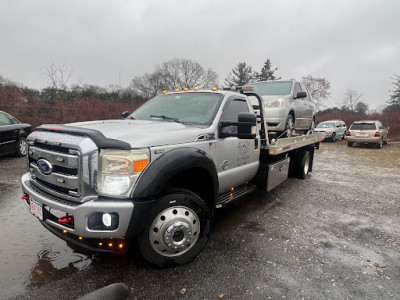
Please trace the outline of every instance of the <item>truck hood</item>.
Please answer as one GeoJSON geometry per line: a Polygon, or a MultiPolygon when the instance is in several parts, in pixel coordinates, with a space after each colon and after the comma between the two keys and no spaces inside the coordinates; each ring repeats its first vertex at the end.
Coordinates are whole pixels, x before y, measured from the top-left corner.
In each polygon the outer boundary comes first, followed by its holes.
{"type": "Polygon", "coordinates": [[[102,121],[93,121],[65,124],[71,126],[97,130],[101,132],[105,137],[122,141],[129,143],[134,148],[157,146],[194,142],[199,135],[210,132],[210,130],[206,128],[191,126],[170,121],[157,121],[135,120],[106,120],[102,121]]]}

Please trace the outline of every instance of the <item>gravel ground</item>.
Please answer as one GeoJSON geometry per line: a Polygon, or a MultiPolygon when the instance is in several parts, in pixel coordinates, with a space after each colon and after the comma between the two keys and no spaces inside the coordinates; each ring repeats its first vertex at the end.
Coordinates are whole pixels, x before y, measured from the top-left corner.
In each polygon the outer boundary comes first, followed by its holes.
{"type": "Polygon", "coordinates": [[[382,149],[367,147],[347,147],[344,141],[332,143],[322,143],[321,149],[316,152],[313,172],[304,180],[290,179],[266,195],[255,193],[217,213],[213,234],[207,246],[200,256],[187,265],[175,268],[157,269],[150,266],[134,251],[128,256],[101,256],[70,249],[65,243],[49,233],[31,216],[23,205],[13,205],[19,198],[19,178],[25,169],[24,159],[0,158],[0,188],[3,192],[0,197],[0,222],[4,232],[11,227],[15,239],[26,234],[33,226],[40,236],[23,261],[18,255],[19,251],[23,252],[27,245],[19,241],[14,248],[0,247],[0,270],[7,263],[9,273],[17,269],[19,273],[0,276],[0,299],[73,299],[102,286],[116,282],[126,283],[130,289],[130,299],[348,299],[399,299],[400,289],[400,144],[390,144],[382,149]],[[3,218],[10,213],[4,207],[21,210],[26,219],[26,228],[14,229],[13,218],[3,218]],[[8,283],[7,278],[17,278],[8,283]]]}

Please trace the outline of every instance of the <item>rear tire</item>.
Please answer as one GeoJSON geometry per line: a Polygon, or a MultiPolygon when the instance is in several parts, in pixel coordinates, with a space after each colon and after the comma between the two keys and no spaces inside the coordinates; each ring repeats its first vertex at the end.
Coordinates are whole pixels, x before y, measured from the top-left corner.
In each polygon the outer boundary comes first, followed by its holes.
{"type": "Polygon", "coordinates": [[[27,147],[26,138],[24,137],[20,137],[17,143],[17,147],[15,153],[16,156],[22,157],[26,155],[27,151],[27,147]]]}
{"type": "Polygon", "coordinates": [[[208,240],[211,231],[212,223],[211,213],[205,202],[197,195],[185,189],[176,189],[158,199],[147,220],[144,232],[138,238],[139,249],[145,260],[154,265],[160,267],[168,267],[178,265],[183,265],[191,261],[202,251],[208,240]]]}
{"type": "Polygon", "coordinates": [[[383,140],[382,140],[377,144],[377,148],[381,149],[383,146],[383,140]]]}
{"type": "Polygon", "coordinates": [[[311,164],[311,154],[309,150],[305,150],[298,153],[300,154],[300,155],[297,166],[297,178],[301,179],[305,179],[307,176],[307,175],[309,172],[311,164]]]}
{"type": "Polygon", "coordinates": [[[352,147],[353,146],[353,142],[349,142],[347,143],[348,147],[352,147]]]}

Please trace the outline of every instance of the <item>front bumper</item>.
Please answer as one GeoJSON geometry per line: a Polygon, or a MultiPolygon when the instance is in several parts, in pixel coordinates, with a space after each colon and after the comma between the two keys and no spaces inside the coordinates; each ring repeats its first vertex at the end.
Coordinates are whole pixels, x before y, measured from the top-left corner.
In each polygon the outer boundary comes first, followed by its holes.
{"type": "Polygon", "coordinates": [[[275,132],[281,132],[285,131],[286,127],[286,123],[288,115],[288,112],[286,108],[266,108],[264,111],[264,116],[267,124],[268,130],[268,131],[275,132]]]}
{"type": "Polygon", "coordinates": [[[30,198],[41,204],[43,208],[43,220],[40,220],[45,227],[55,233],[58,232],[65,232],[76,237],[84,239],[119,238],[122,238],[126,236],[128,228],[130,224],[134,208],[133,202],[128,200],[106,200],[95,198],[83,203],[74,203],[59,199],[53,196],[47,195],[34,186],[30,181],[30,174],[26,173],[21,179],[23,192],[29,196],[25,201],[29,208],[30,204],[30,198]],[[95,213],[108,213],[118,216],[118,226],[113,230],[97,230],[89,228],[88,218],[95,213]],[[53,215],[52,211],[66,215],[73,216],[73,225],[59,222],[57,216],[53,215]]]}

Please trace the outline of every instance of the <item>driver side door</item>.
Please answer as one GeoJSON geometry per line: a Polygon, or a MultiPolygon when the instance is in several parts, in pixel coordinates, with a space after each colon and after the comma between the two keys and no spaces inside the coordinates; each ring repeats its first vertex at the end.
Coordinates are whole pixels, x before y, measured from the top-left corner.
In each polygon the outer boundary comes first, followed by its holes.
{"type": "MultiPolygon", "coordinates": [[[[219,181],[219,193],[225,192],[232,188],[236,187],[252,179],[255,175],[258,169],[259,161],[259,146],[260,138],[258,134],[255,139],[240,139],[236,136],[231,136],[223,138],[219,137],[216,142],[217,151],[216,164],[219,181]]],[[[250,113],[249,103],[244,99],[234,97],[229,99],[225,105],[219,122],[227,122],[225,121],[237,122],[239,113],[250,113]]],[[[229,126],[222,129],[225,132],[233,135],[237,134],[237,126],[229,126]]]]}

